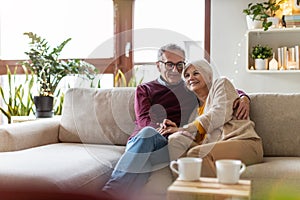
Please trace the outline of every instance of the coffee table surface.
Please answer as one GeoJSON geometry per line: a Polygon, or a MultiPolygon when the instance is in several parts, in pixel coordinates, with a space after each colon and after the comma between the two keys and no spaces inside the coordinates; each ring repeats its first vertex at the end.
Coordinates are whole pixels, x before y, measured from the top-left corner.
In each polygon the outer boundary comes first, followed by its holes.
{"type": "Polygon", "coordinates": [[[207,200],[212,199],[214,200],[219,199],[250,199],[251,180],[241,180],[236,184],[222,184],[217,182],[219,181],[215,178],[209,178],[201,177],[199,181],[182,181],[177,179],[168,189],[167,196],[167,200],[186,200],[203,199],[207,200]]]}

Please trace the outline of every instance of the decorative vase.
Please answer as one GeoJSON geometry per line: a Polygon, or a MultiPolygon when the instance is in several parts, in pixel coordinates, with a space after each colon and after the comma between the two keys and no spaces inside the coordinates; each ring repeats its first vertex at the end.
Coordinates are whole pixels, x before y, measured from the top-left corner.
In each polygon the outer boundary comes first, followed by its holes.
{"type": "Polygon", "coordinates": [[[255,69],[258,70],[266,70],[268,67],[268,59],[255,59],[255,69]]]}
{"type": "Polygon", "coordinates": [[[36,114],[35,112],[36,118],[49,118],[53,117],[53,104],[54,98],[51,96],[34,96],[34,102],[36,109],[36,114]]]}
{"type": "Polygon", "coordinates": [[[253,20],[251,15],[247,15],[246,17],[247,25],[248,29],[255,29],[262,28],[262,24],[263,22],[259,20],[253,20]]]}

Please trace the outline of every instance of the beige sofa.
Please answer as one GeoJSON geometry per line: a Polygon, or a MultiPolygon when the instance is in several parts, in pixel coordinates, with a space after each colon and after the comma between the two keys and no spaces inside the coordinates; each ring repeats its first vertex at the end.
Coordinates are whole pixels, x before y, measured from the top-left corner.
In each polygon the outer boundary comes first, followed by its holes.
{"type": "MultiPolygon", "coordinates": [[[[116,88],[112,89],[70,89],[66,94],[62,118],[43,119],[15,124],[0,126],[0,194],[16,195],[15,191],[20,191],[19,195],[32,195],[39,198],[38,194],[47,196],[64,199],[68,196],[84,197],[82,199],[101,199],[101,188],[108,179],[113,168],[125,149],[126,142],[134,127],[134,88],[116,88]]],[[[251,195],[253,199],[268,199],[273,195],[277,195],[278,189],[287,187],[292,190],[289,194],[300,193],[300,150],[299,146],[300,140],[300,112],[297,111],[300,104],[300,94],[251,94],[251,117],[255,121],[258,134],[263,138],[265,157],[264,163],[248,166],[242,178],[253,180],[251,195]]],[[[167,187],[173,182],[170,168],[166,167],[160,170],[153,172],[147,184],[141,192],[141,199],[165,199],[167,187]]]]}

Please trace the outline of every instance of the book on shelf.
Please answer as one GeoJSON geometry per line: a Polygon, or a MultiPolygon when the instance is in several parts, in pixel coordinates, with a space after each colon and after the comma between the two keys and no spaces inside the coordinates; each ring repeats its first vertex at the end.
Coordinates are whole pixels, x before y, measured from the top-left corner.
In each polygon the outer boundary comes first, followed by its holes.
{"type": "Polygon", "coordinates": [[[283,46],[285,47],[280,47],[277,49],[278,59],[278,68],[284,70],[299,70],[299,59],[300,61],[299,54],[299,46],[297,45],[290,47],[283,46]]]}
{"type": "Polygon", "coordinates": [[[288,27],[286,28],[293,27],[300,27],[300,15],[293,14],[295,15],[284,15],[282,16],[282,20],[283,26],[288,27]]]}

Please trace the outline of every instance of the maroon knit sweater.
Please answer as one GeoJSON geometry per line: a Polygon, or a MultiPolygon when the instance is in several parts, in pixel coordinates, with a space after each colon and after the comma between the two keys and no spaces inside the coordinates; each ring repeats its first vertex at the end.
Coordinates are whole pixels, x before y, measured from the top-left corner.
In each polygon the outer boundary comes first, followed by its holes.
{"type": "Polygon", "coordinates": [[[135,107],[136,120],[135,122],[136,126],[130,138],[136,135],[143,127],[148,126],[152,127],[157,128],[157,123],[161,123],[165,119],[169,119],[177,124],[178,127],[183,125],[187,123],[190,115],[196,106],[198,102],[196,96],[191,92],[187,90],[185,86],[183,81],[176,85],[172,85],[166,86],[162,84],[156,80],[150,82],[139,85],[136,90],[135,97],[135,107]]]}

